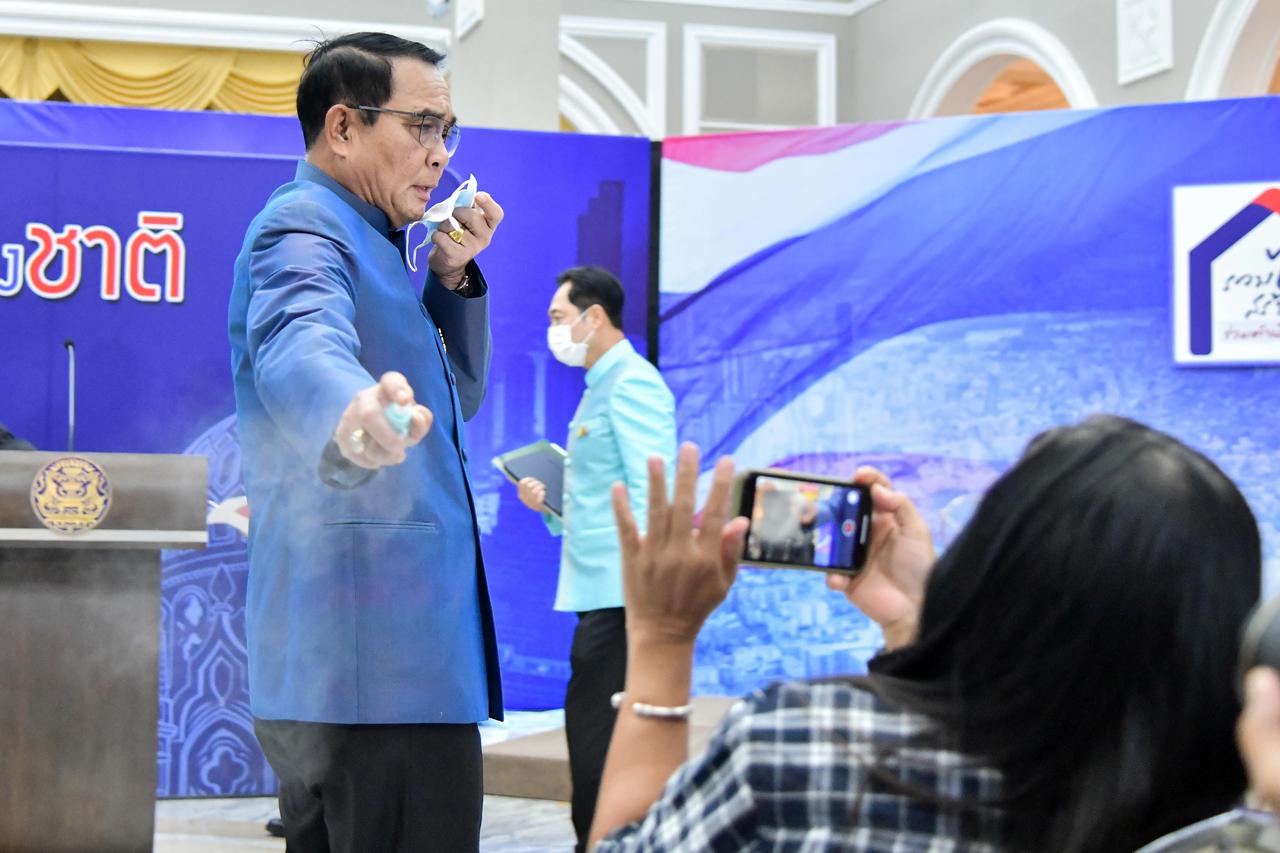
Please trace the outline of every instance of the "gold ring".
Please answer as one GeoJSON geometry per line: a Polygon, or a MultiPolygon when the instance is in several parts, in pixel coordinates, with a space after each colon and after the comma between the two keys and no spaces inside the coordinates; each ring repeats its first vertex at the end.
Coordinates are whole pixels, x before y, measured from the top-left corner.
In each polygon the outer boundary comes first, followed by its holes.
{"type": "Polygon", "coordinates": [[[462,244],[464,236],[464,231],[461,229],[455,229],[448,232],[448,236],[457,244],[462,244]]]}
{"type": "Polygon", "coordinates": [[[349,438],[349,443],[353,452],[357,454],[363,454],[366,449],[366,443],[367,433],[363,428],[357,429],[350,433],[349,438]]]}

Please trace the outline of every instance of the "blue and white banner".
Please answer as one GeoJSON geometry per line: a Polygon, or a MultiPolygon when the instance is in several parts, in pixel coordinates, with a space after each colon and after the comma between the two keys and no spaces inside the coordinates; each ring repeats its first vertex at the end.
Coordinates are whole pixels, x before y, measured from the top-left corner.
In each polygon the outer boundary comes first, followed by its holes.
{"type": "MultiPolygon", "coordinates": [[[[919,502],[941,546],[964,524],[986,487],[1040,430],[1102,411],[1128,415],[1164,429],[1212,456],[1242,487],[1262,523],[1269,576],[1280,572],[1280,436],[1267,413],[1280,411],[1280,372],[1261,368],[1184,369],[1175,362],[1175,340],[1192,339],[1196,321],[1178,313],[1171,297],[1176,277],[1190,270],[1191,306],[1207,284],[1214,295],[1209,355],[1236,362],[1269,361],[1259,349],[1276,315],[1247,316],[1277,295],[1274,256],[1280,249],[1269,188],[1280,187],[1280,99],[1257,99],[1101,110],[1049,112],[666,140],[662,173],[660,365],[676,396],[683,438],[698,441],[709,457],[731,453],[742,467],[778,466],[849,475],[859,463],[878,465],[919,502]],[[1246,254],[1219,249],[1208,278],[1196,279],[1196,248],[1215,239],[1246,254]],[[1238,185],[1209,200],[1181,189],[1238,185]]],[[[694,688],[703,693],[739,693],[776,678],[859,671],[879,643],[876,631],[813,573],[751,570],[744,575],[700,637],[694,688]]]]}

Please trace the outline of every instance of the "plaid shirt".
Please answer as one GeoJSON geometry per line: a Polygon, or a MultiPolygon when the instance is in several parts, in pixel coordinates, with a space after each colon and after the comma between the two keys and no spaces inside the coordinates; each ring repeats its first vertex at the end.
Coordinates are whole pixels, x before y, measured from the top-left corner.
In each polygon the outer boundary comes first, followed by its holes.
{"type": "Polygon", "coordinates": [[[993,851],[1001,849],[1002,819],[998,809],[953,809],[932,800],[988,800],[999,795],[1001,775],[972,758],[940,746],[936,727],[928,718],[898,709],[869,691],[848,682],[777,684],[737,702],[716,731],[705,754],[679,768],[642,822],[622,827],[595,848],[598,853],[620,851],[789,850],[892,851],[993,851]]]}

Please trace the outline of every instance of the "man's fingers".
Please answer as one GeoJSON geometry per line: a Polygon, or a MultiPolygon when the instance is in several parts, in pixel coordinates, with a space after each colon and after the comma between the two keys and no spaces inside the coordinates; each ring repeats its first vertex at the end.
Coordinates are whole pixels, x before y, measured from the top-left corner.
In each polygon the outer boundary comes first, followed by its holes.
{"type": "Polygon", "coordinates": [[[383,466],[366,453],[365,445],[353,445],[348,439],[339,440],[335,439],[343,457],[353,464],[366,469],[375,470],[383,466]]]}
{"type": "Polygon", "coordinates": [[[476,193],[473,203],[475,207],[481,210],[491,229],[495,229],[503,219],[505,214],[503,209],[492,197],[489,193],[481,191],[476,193]]]}
{"type": "Polygon", "coordinates": [[[456,242],[448,235],[448,231],[439,227],[431,236],[431,241],[434,247],[434,251],[441,253],[446,259],[442,266],[454,268],[460,268],[474,256],[473,250],[464,245],[467,240],[466,232],[463,233],[463,243],[456,242]]]}
{"type": "Polygon", "coordinates": [[[470,231],[478,237],[487,241],[492,233],[492,227],[482,209],[473,208],[459,208],[454,211],[455,218],[465,229],[470,231]]]}
{"type": "Polygon", "coordinates": [[[407,405],[413,402],[413,390],[405,376],[397,371],[386,371],[380,378],[378,384],[378,392],[383,406],[393,403],[407,405]]]}
{"type": "Polygon", "coordinates": [[[403,462],[406,458],[403,450],[392,449],[373,445],[367,450],[365,455],[375,462],[380,466],[385,467],[397,465],[403,462]]]}
{"type": "Polygon", "coordinates": [[[433,423],[434,417],[431,410],[420,404],[416,404],[411,415],[409,434],[406,439],[406,445],[413,446],[420,442],[428,433],[433,423]]]}
{"type": "Polygon", "coordinates": [[[352,441],[350,435],[344,439],[339,439],[338,443],[344,457],[358,466],[369,469],[375,469],[400,463],[404,458],[403,451],[390,450],[378,444],[365,429],[362,433],[363,441],[359,443],[352,441]]]}
{"type": "Polygon", "coordinates": [[[399,435],[388,420],[382,408],[366,409],[360,411],[359,422],[360,428],[364,429],[369,438],[365,441],[371,450],[381,450],[394,456],[398,454],[403,458],[403,450],[407,441],[399,435]]]}

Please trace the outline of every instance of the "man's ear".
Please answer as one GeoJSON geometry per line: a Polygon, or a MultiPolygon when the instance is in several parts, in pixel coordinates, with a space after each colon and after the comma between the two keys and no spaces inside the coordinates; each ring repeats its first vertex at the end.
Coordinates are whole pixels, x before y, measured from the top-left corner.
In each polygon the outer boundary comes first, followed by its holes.
{"type": "Polygon", "coordinates": [[[355,111],[341,104],[335,104],[329,108],[326,114],[323,135],[330,148],[340,154],[345,154],[350,145],[354,129],[355,111]]]}

